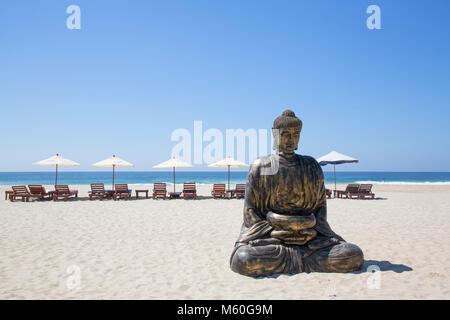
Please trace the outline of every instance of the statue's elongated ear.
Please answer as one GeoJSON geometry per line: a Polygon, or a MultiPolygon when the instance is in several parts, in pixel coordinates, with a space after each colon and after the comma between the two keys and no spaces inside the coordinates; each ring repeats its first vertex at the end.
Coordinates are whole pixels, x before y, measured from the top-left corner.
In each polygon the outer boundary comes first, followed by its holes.
{"type": "Polygon", "coordinates": [[[300,140],[299,138],[299,142],[298,142],[296,147],[295,150],[298,150],[298,145],[300,141],[300,140]]]}
{"type": "Polygon", "coordinates": [[[279,148],[280,133],[280,129],[278,129],[272,128],[273,140],[273,150],[278,150],[279,148]]]}

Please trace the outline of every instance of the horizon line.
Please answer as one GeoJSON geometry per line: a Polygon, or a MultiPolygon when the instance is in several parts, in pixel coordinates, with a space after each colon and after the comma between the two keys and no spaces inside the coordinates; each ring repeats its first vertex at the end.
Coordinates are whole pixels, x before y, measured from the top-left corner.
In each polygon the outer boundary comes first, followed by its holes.
{"type": "MultiPolygon", "coordinates": [[[[347,170],[343,171],[339,170],[338,172],[382,172],[399,173],[403,172],[404,173],[450,173],[450,171],[402,171],[380,170],[347,170]]],[[[187,170],[182,168],[178,168],[176,172],[227,172],[226,168],[223,170],[214,169],[206,170],[187,170]]],[[[127,169],[129,170],[124,170],[116,171],[116,173],[121,172],[136,172],[134,173],[143,172],[171,172],[172,174],[173,170],[142,170],[137,171],[127,169]]],[[[0,173],[47,173],[45,172],[53,173],[55,170],[47,170],[45,171],[0,171],[0,173]]],[[[70,172],[110,172],[107,170],[101,170],[103,171],[95,170],[62,170],[57,173],[70,172]]],[[[229,172],[247,172],[248,170],[237,169],[233,169],[229,172]]],[[[334,171],[323,170],[323,172],[329,172],[333,173],[334,171]]]]}

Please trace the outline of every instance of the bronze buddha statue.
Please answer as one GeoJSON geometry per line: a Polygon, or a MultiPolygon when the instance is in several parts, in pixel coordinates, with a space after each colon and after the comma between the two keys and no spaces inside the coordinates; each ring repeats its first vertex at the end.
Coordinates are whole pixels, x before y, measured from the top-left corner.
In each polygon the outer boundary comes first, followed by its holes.
{"type": "Polygon", "coordinates": [[[302,126],[302,122],[292,110],[287,110],[275,119],[273,127],[274,147],[279,153],[257,159],[251,166],[247,178],[243,223],[240,234],[230,259],[231,270],[249,276],[267,276],[275,274],[294,274],[304,272],[350,272],[360,270],[363,264],[363,252],[358,246],[345,242],[343,238],[332,231],[327,221],[326,194],[322,169],[314,158],[296,154],[302,126]]]}

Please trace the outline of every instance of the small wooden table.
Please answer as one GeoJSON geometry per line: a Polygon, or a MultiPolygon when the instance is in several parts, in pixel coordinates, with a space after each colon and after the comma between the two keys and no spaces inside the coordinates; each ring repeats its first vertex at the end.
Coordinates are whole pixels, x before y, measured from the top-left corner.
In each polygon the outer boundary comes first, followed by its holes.
{"type": "Polygon", "coordinates": [[[142,189],[140,190],[135,190],[136,194],[136,199],[140,198],[139,197],[139,193],[145,193],[146,195],[146,199],[148,199],[148,194],[149,190],[147,188],[146,190],[142,189]]]}
{"type": "Polygon", "coordinates": [[[109,190],[105,190],[106,195],[107,199],[111,199],[113,196],[115,192],[116,191],[112,190],[108,189],[109,190]]]}
{"type": "Polygon", "coordinates": [[[8,196],[11,197],[11,195],[15,192],[11,191],[7,191],[9,190],[5,191],[5,200],[8,200],[8,196]]]}
{"type": "Polygon", "coordinates": [[[53,200],[54,194],[57,192],[53,190],[54,191],[48,191],[47,193],[49,197],[50,200],[53,200]]]}
{"type": "Polygon", "coordinates": [[[333,190],[334,199],[335,198],[342,198],[342,195],[345,194],[345,191],[339,190],[333,190]]]}
{"type": "Polygon", "coordinates": [[[230,199],[233,198],[233,197],[235,193],[235,189],[227,189],[226,192],[226,197],[230,199]]]}
{"type": "Polygon", "coordinates": [[[181,192],[169,192],[169,198],[171,199],[175,198],[179,198],[181,194],[181,192]]]}

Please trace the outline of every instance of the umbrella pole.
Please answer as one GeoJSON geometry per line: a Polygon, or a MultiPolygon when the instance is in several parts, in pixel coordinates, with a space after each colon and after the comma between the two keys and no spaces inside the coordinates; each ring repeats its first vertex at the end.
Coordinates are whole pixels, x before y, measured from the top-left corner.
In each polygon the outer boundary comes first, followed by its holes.
{"type": "Polygon", "coordinates": [[[230,191],[230,165],[228,165],[228,188],[230,191]]]}
{"type": "Polygon", "coordinates": [[[336,185],[336,176],[335,163],[334,165],[334,173],[335,187],[334,195],[336,198],[336,188],[337,190],[336,185]]]}
{"type": "Polygon", "coordinates": [[[175,167],[173,167],[173,173],[174,187],[174,194],[175,192],[175,167]]]}
{"type": "Polygon", "coordinates": [[[55,185],[57,185],[58,170],[58,166],[56,163],[56,172],[55,181],[55,185]]]}
{"type": "Polygon", "coordinates": [[[115,172],[115,165],[113,165],[113,173],[112,186],[112,190],[115,190],[114,182],[115,172]]]}

